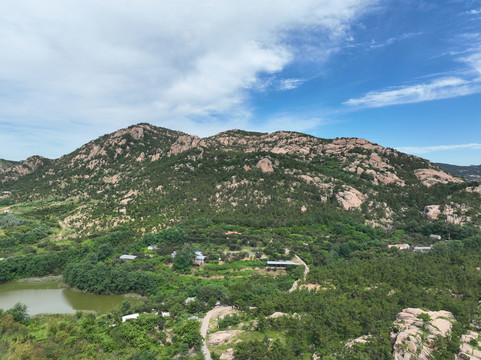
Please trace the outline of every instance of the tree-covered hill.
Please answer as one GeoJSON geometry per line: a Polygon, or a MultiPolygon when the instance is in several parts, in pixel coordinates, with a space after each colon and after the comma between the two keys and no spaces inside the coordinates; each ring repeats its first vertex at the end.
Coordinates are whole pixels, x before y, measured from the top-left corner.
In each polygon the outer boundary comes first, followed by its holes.
{"type": "Polygon", "coordinates": [[[464,166],[454,165],[442,163],[436,163],[437,166],[450,173],[463,177],[468,180],[477,181],[481,181],[481,165],[476,165],[464,166]]]}
{"type": "Polygon", "coordinates": [[[5,169],[10,168],[18,164],[18,162],[8,160],[0,159],[0,172],[3,172],[5,169]]]}
{"type": "Polygon", "coordinates": [[[101,137],[56,160],[33,157],[18,165],[4,171],[0,176],[3,188],[12,192],[13,199],[19,201],[50,199],[58,206],[68,202],[64,215],[65,225],[85,234],[121,225],[145,232],[205,217],[217,222],[262,227],[331,222],[347,216],[384,227],[423,222],[425,218],[446,220],[460,224],[467,223],[477,225],[481,223],[478,211],[481,200],[477,185],[447,173],[426,160],[377,145],[366,140],[351,138],[323,139],[295,132],[256,133],[233,129],[205,139],[146,124],[139,124],[101,137]]]}

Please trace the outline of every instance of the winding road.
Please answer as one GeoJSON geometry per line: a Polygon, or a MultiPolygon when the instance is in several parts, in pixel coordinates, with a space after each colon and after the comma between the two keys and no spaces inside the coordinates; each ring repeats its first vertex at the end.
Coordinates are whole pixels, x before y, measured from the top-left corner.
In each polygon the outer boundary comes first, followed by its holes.
{"type": "Polygon", "coordinates": [[[229,313],[233,308],[229,306],[219,306],[221,307],[216,307],[207,312],[205,316],[202,321],[200,331],[201,335],[203,339],[202,351],[204,355],[205,360],[212,360],[210,353],[207,346],[207,339],[206,341],[207,332],[211,318],[218,318],[221,314],[225,314],[229,313]]]}

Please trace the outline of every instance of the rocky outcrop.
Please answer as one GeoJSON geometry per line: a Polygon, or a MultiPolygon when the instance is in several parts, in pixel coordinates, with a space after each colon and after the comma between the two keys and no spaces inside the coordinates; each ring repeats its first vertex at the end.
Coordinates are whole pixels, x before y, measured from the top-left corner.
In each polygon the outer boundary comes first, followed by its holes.
{"type": "Polygon", "coordinates": [[[440,336],[445,337],[449,335],[453,324],[455,320],[452,314],[447,311],[426,311],[416,308],[407,308],[397,315],[391,335],[391,340],[393,344],[393,355],[395,360],[429,360],[435,344],[436,337],[440,336]]]}
{"type": "Polygon", "coordinates": [[[336,194],[336,198],[341,206],[346,210],[353,208],[359,208],[364,202],[367,198],[367,195],[363,194],[355,188],[348,186],[346,186],[344,191],[342,191],[336,194]]]}
{"type": "Polygon", "coordinates": [[[474,331],[470,331],[461,337],[460,342],[460,352],[454,356],[454,360],[481,360],[481,351],[479,350],[481,347],[481,343],[479,333],[474,331]]]}
{"type": "Polygon", "coordinates": [[[272,163],[270,159],[266,158],[263,158],[257,163],[256,167],[262,170],[263,173],[270,173],[274,172],[274,168],[272,163]]]}
{"type": "Polygon", "coordinates": [[[425,186],[429,187],[435,184],[439,183],[446,184],[452,182],[457,183],[461,183],[465,181],[463,179],[459,178],[440,170],[430,169],[415,169],[414,172],[416,176],[425,186]]]}
{"type": "Polygon", "coordinates": [[[442,215],[446,222],[455,224],[462,225],[470,221],[472,219],[467,215],[469,208],[464,204],[450,203],[442,207],[439,205],[429,205],[424,208],[424,215],[426,219],[431,221],[438,220],[442,215]]]}
{"type": "Polygon", "coordinates": [[[194,148],[198,146],[200,142],[200,138],[196,136],[184,135],[182,135],[177,138],[176,142],[172,145],[170,150],[167,154],[168,156],[175,155],[188,150],[194,148]]]}
{"type": "Polygon", "coordinates": [[[481,195],[481,185],[480,185],[476,187],[470,187],[466,188],[466,191],[472,193],[476,193],[481,195]]]}

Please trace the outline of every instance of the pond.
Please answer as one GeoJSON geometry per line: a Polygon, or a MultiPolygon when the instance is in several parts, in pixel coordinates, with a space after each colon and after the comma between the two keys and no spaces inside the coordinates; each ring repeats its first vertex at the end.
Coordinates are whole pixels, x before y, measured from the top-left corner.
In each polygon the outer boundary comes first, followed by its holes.
{"type": "MultiPolygon", "coordinates": [[[[68,288],[63,288],[60,282],[53,282],[37,284],[13,282],[0,284],[0,308],[5,310],[11,308],[15,303],[19,302],[27,305],[28,314],[32,316],[42,313],[74,313],[78,310],[88,310],[100,313],[108,312],[119,306],[127,297],[120,295],[102,295],[88,294],[72,290],[68,288]]],[[[134,300],[128,299],[132,304],[137,302],[134,300]]]]}

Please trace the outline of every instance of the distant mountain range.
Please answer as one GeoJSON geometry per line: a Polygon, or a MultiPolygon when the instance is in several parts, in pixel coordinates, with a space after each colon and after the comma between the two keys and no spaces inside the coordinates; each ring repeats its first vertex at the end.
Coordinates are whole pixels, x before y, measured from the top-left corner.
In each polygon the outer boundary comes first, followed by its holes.
{"type": "Polygon", "coordinates": [[[461,166],[442,163],[434,163],[439,167],[448,172],[462,177],[468,180],[475,181],[481,181],[481,165],[461,166]]]}
{"type": "Polygon", "coordinates": [[[4,171],[5,169],[10,168],[14,166],[19,164],[19,162],[12,161],[1,159],[0,160],[0,173],[4,171]]]}

